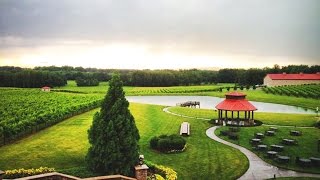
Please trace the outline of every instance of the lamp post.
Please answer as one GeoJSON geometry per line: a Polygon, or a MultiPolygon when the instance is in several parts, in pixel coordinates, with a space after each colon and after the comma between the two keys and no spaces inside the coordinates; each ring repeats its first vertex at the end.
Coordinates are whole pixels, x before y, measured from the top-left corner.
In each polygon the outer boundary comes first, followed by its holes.
{"type": "Polygon", "coordinates": [[[144,155],[139,155],[139,165],[143,165],[144,163],[144,155]]]}

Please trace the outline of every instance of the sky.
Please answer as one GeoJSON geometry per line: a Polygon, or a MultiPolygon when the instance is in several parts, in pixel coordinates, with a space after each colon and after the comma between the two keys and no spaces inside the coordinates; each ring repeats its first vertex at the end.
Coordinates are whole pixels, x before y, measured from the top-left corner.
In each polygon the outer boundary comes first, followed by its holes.
{"type": "Polygon", "coordinates": [[[65,66],[63,65],[103,68],[132,69],[167,69],[210,68],[255,68],[271,67],[275,64],[282,66],[293,64],[320,65],[320,1],[316,0],[176,0],[62,0],[0,0],[0,66],[19,66],[23,67],[46,66],[65,66]]]}

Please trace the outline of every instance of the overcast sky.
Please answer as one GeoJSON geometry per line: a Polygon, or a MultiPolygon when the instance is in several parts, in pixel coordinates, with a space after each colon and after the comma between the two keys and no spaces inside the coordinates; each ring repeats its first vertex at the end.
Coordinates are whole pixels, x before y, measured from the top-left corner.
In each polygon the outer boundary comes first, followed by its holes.
{"type": "Polygon", "coordinates": [[[320,65],[320,1],[316,0],[164,0],[63,0],[0,0],[0,65],[12,65],[28,67],[55,65],[59,66],[66,65],[105,68],[135,68],[139,69],[180,68],[238,67],[242,68],[271,66],[275,64],[283,65],[297,64],[320,65]]]}

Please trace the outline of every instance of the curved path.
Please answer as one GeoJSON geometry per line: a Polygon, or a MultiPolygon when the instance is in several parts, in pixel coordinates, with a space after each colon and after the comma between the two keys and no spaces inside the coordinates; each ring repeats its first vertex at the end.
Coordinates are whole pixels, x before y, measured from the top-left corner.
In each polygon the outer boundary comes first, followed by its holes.
{"type": "MultiPolygon", "coordinates": [[[[220,126],[215,126],[208,129],[207,128],[206,134],[208,137],[214,140],[224,144],[230,146],[239,150],[244,154],[245,154],[249,161],[249,167],[245,174],[240,177],[239,180],[254,180],[267,179],[275,177],[316,177],[320,178],[320,174],[317,174],[303,173],[290,170],[281,169],[268,163],[267,163],[260,158],[255,154],[247,149],[238,145],[234,144],[219,138],[220,137],[216,136],[214,132],[220,126]]],[[[162,110],[165,112],[174,115],[186,118],[208,120],[210,119],[193,117],[178,114],[170,112],[168,107],[167,107],[162,110]]]]}

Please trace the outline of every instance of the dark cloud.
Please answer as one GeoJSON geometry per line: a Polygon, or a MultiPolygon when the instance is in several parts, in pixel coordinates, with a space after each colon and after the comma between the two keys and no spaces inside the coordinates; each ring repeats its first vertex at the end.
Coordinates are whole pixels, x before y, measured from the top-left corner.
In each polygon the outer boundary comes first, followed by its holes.
{"type": "Polygon", "coordinates": [[[148,44],[157,52],[171,47],[178,51],[201,53],[223,52],[228,53],[239,53],[272,56],[288,56],[319,59],[320,55],[320,0],[263,0],[259,1],[251,0],[234,1],[228,0],[186,0],[177,1],[167,0],[160,1],[148,0],[67,0],[63,1],[47,0],[0,0],[0,34],[1,38],[16,37],[23,40],[15,41],[2,40],[2,47],[18,45],[23,46],[33,46],[49,43],[53,39],[69,39],[78,40],[85,39],[107,42],[128,42],[148,44]]]}

